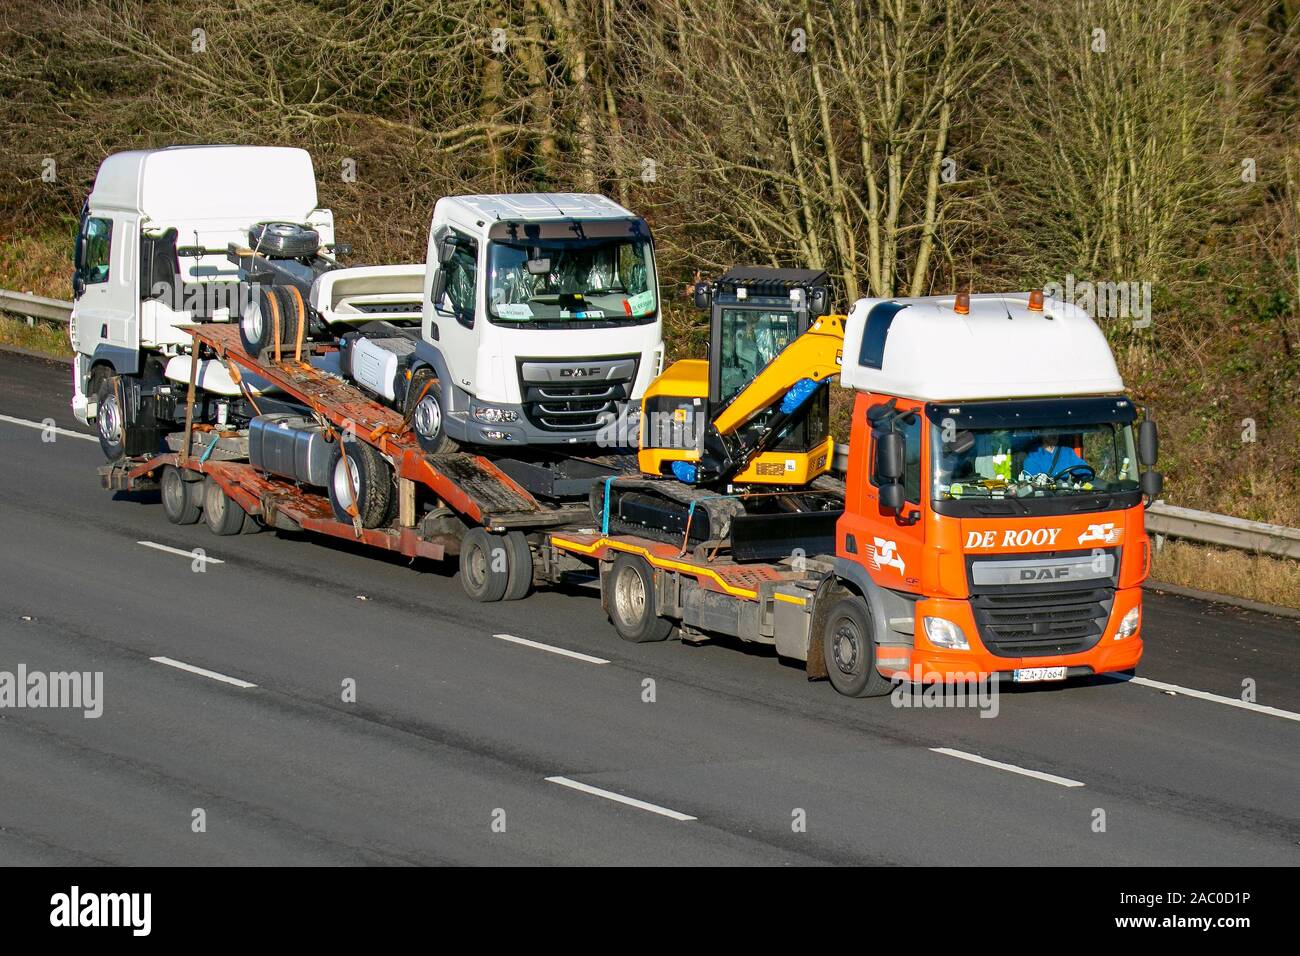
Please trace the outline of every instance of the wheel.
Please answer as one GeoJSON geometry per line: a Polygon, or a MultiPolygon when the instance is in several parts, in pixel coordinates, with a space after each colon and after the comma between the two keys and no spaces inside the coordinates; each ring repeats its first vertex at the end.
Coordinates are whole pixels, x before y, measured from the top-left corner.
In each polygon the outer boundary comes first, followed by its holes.
{"type": "Polygon", "coordinates": [[[299,289],[293,286],[279,286],[275,288],[280,300],[281,312],[283,316],[281,354],[292,354],[299,340],[305,343],[309,340],[306,304],[299,289]]]}
{"type": "Polygon", "coordinates": [[[169,465],[164,467],[160,479],[162,504],[168,520],[175,524],[184,525],[194,524],[200,519],[202,512],[198,482],[189,482],[185,480],[180,469],[174,466],[169,465]]]}
{"type": "Polygon", "coordinates": [[[260,359],[267,349],[274,347],[276,331],[283,325],[283,319],[279,296],[269,287],[257,287],[254,294],[244,306],[243,313],[240,318],[240,333],[241,343],[246,353],[260,359]]]}
{"type": "Polygon", "coordinates": [[[354,514],[348,509],[354,509],[364,528],[371,529],[382,526],[388,519],[394,498],[394,490],[391,469],[387,462],[375,448],[358,441],[347,441],[345,455],[344,441],[335,442],[330,468],[329,498],[336,518],[339,522],[352,523],[354,514]]]}
{"type": "Polygon", "coordinates": [[[505,537],[492,535],[480,527],[475,527],[466,533],[461,542],[459,561],[462,586],[468,595],[476,601],[487,603],[499,601],[505,596],[510,582],[510,553],[505,537]]]}
{"type": "Polygon", "coordinates": [[[204,483],[204,495],[203,512],[208,527],[215,534],[221,536],[235,535],[241,532],[246,516],[239,504],[227,496],[220,486],[209,476],[204,483]]]}
{"type": "MultiPolygon", "coordinates": [[[[278,334],[281,356],[292,352],[298,337],[300,325],[306,323],[306,309],[300,292],[294,287],[259,286],[244,308],[239,327],[242,346],[249,355],[262,360],[273,357],[278,334]]],[[[305,327],[302,335],[305,341],[307,336],[305,327]]]]}
{"type": "Polygon", "coordinates": [[[94,372],[90,384],[96,403],[96,428],[101,449],[108,461],[113,462],[125,456],[125,415],[118,387],[119,379],[101,369],[94,372]]]}
{"type": "Polygon", "coordinates": [[[891,681],[880,675],[875,666],[875,647],[870,612],[863,600],[855,596],[847,596],[835,603],[827,616],[822,638],[822,645],[826,669],[831,683],[838,692],[848,697],[872,697],[886,695],[892,688],[891,681]]]}
{"type": "Polygon", "coordinates": [[[607,609],[611,620],[621,638],[632,643],[645,643],[665,640],[673,630],[672,622],[658,615],[653,573],[646,561],[638,556],[621,553],[615,560],[604,584],[608,588],[607,609]]]}
{"type": "Polygon", "coordinates": [[[269,258],[297,258],[313,256],[318,250],[320,243],[319,235],[315,230],[295,223],[269,222],[256,224],[249,232],[249,245],[252,250],[269,258]]]}
{"type": "Polygon", "coordinates": [[[527,538],[521,531],[513,530],[503,536],[507,552],[508,572],[508,581],[503,600],[511,601],[522,599],[529,593],[533,580],[533,563],[532,552],[527,538]]]}
{"type": "Polygon", "coordinates": [[[414,372],[408,384],[404,413],[408,416],[420,447],[426,452],[436,454],[458,451],[459,445],[445,434],[441,387],[432,369],[423,368],[414,372]]]}

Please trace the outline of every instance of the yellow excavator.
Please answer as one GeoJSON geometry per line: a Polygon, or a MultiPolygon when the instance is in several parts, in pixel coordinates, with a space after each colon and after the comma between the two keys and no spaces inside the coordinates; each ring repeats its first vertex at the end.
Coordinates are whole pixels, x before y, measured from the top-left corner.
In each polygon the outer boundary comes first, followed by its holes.
{"type": "Polygon", "coordinates": [[[678,361],[651,383],[642,401],[638,463],[641,477],[624,476],[593,488],[593,507],[605,526],[693,546],[729,549],[737,558],[761,559],[802,547],[809,552],[825,543],[843,506],[842,486],[828,477],[835,445],[829,431],[829,383],[840,374],[845,317],[829,314],[830,278],[822,271],[737,266],[714,280],[695,283],[695,305],[710,314],[709,359],[678,361]]]}

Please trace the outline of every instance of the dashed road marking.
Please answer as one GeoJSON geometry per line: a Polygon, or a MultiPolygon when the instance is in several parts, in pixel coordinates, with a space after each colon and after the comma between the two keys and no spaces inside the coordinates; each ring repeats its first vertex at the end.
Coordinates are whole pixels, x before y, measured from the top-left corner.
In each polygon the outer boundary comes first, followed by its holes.
{"type": "Polygon", "coordinates": [[[595,664],[609,664],[609,660],[596,657],[507,634],[493,634],[495,638],[520,645],[595,664]]]}
{"type": "Polygon", "coordinates": [[[546,782],[551,782],[592,795],[597,796],[673,819],[680,822],[695,821],[695,817],[673,810],[610,791],[595,787],[562,776],[546,777],[546,782]]]}
{"type": "Polygon", "coordinates": [[[950,756],[983,765],[1071,788],[1082,787],[1086,785],[1082,782],[1043,772],[989,759],[978,755],[944,747],[929,748],[934,752],[950,756]]]}
{"type": "Polygon", "coordinates": [[[243,689],[256,688],[255,684],[163,656],[150,657],[152,661],[232,685],[243,689]]]}
{"type": "Polygon", "coordinates": [[[189,551],[164,545],[149,541],[136,541],[137,544],[150,548],[188,558],[192,560],[200,560],[206,563],[213,564],[225,564],[224,560],[211,557],[204,555],[196,554],[194,550],[189,551]]]}
{"type": "Polygon", "coordinates": [[[0,415],[0,421],[44,431],[50,430],[59,435],[98,442],[98,437],[94,435],[75,431],[56,426],[50,425],[44,422],[38,422],[4,415],[0,415]]]}

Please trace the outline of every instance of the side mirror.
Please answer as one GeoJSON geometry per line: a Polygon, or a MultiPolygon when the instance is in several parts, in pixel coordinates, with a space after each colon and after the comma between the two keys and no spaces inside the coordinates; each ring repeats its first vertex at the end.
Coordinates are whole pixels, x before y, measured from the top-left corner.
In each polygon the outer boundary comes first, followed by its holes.
{"type": "Polygon", "coordinates": [[[1156,423],[1148,418],[1140,422],[1138,434],[1138,458],[1141,465],[1147,468],[1155,467],[1158,457],[1158,435],[1156,423]]]}
{"type": "Polygon", "coordinates": [[[86,285],[83,275],[78,271],[73,273],[72,280],[73,300],[80,298],[85,291],[86,285]]]}
{"type": "Polygon", "coordinates": [[[696,308],[702,311],[709,311],[711,306],[712,290],[710,283],[701,281],[697,281],[694,287],[694,304],[696,308]]]}
{"type": "Polygon", "coordinates": [[[431,290],[430,301],[430,305],[435,308],[442,299],[446,288],[446,269],[440,266],[435,271],[431,290]]]}
{"type": "Polygon", "coordinates": [[[812,316],[819,317],[829,314],[829,295],[828,290],[824,287],[819,286],[812,289],[809,296],[809,309],[812,316]]]}
{"type": "Polygon", "coordinates": [[[1160,472],[1148,469],[1140,474],[1140,487],[1142,494],[1152,501],[1159,497],[1163,487],[1163,477],[1160,472]]]}
{"type": "Polygon", "coordinates": [[[903,436],[894,430],[880,436],[875,443],[875,460],[874,475],[876,480],[882,487],[882,502],[885,485],[899,482],[903,478],[905,449],[903,436]]]}
{"type": "Polygon", "coordinates": [[[905,489],[901,483],[894,482],[881,485],[879,499],[881,506],[897,513],[902,511],[905,500],[905,489]]]}
{"type": "Polygon", "coordinates": [[[437,248],[437,260],[440,265],[446,265],[451,259],[455,252],[457,245],[454,237],[448,236],[439,240],[437,248]]]}

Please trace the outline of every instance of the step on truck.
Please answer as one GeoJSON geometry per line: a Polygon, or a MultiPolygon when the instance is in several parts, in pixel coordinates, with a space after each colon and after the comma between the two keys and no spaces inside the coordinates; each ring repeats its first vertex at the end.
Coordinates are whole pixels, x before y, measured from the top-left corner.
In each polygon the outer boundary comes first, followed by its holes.
{"type": "Polygon", "coordinates": [[[663,361],[662,325],[652,237],[647,222],[605,197],[578,193],[446,196],[434,205],[425,264],[342,267],[336,259],[351,250],[335,241],[332,212],[319,207],[311,158],[301,149],[250,146],[193,146],[121,153],[104,160],[83,212],[76,247],[71,334],[75,352],[73,409],[79,420],[95,426],[108,460],[162,451],[165,437],[182,429],[187,416],[199,425],[247,425],[262,407],[278,407],[277,387],[252,372],[236,382],[225,365],[206,354],[197,358],[193,403],[182,398],[191,379],[189,323],[229,323],[237,328],[245,355],[273,359],[317,341],[339,346],[308,357],[410,420],[420,446],[433,453],[495,446],[503,467],[541,493],[568,493],[587,476],[568,459],[607,438],[602,430],[636,404],[663,361]]]}
{"type": "Polygon", "coordinates": [[[859,300],[847,316],[808,317],[806,288],[794,289],[783,309],[778,295],[747,314],[748,289],[717,282],[702,297],[712,309],[713,361],[726,361],[726,341],[763,342],[749,333],[782,331],[737,389],[718,391],[723,369],[671,367],[648,393],[641,426],[649,427],[651,406],[702,415],[708,426],[670,455],[642,443],[642,475],[602,482],[592,529],[550,532],[541,571],[552,580],[582,569],[599,576],[602,601],[619,636],[634,642],[664,640],[674,630],[693,643],[720,635],[766,645],[849,696],[880,696],[899,680],[923,683],[988,679],[1033,682],[1133,670],[1142,657],[1142,585],[1151,562],[1142,509],[1160,492],[1156,427],[1128,398],[1102,330],[1079,308],[1032,293],[859,300]],[[823,447],[804,409],[827,382],[833,365],[854,396],[846,467],[838,501],[807,500],[809,482],[836,493],[804,456],[823,447]],[[791,479],[783,486],[742,479],[751,461],[790,436],[791,479]],[[690,530],[706,505],[730,523],[701,538],[690,530]],[[788,549],[781,558],[770,557],[773,542],[788,549]]]}

